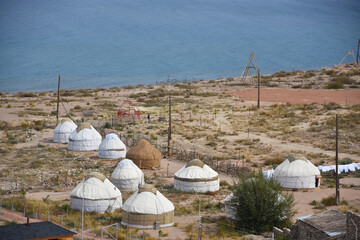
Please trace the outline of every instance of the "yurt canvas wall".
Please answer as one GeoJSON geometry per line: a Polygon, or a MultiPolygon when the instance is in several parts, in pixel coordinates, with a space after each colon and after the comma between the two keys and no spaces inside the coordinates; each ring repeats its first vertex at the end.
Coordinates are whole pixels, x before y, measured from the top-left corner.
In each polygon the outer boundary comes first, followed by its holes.
{"type": "Polygon", "coordinates": [[[82,210],[83,200],[84,197],[84,212],[97,212],[101,213],[113,211],[122,207],[122,198],[120,190],[109,181],[105,176],[100,173],[94,172],[96,173],[91,173],[86,176],[84,180],[73,189],[70,195],[70,208],[77,210],[82,210]]]}
{"type": "Polygon", "coordinates": [[[136,145],[130,148],[126,155],[127,158],[132,160],[139,168],[144,169],[160,168],[161,164],[162,155],[160,151],[151,145],[147,140],[143,139],[141,139],[136,145]]]}
{"type": "Polygon", "coordinates": [[[122,220],[121,224],[132,227],[139,228],[154,228],[157,221],[161,227],[166,227],[174,225],[174,205],[164,196],[155,188],[151,185],[143,185],[128,199],[127,199],[122,207],[122,220]]]}
{"type": "Polygon", "coordinates": [[[139,185],[144,185],[144,175],[140,168],[139,168],[134,164],[132,160],[126,159],[122,159],[118,164],[111,176],[111,179],[115,186],[116,186],[121,190],[134,190],[138,189],[139,185]]]}
{"type": "Polygon", "coordinates": [[[205,164],[201,160],[195,159],[188,162],[185,166],[175,173],[174,178],[174,188],[182,191],[189,192],[213,192],[219,190],[219,178],[218,173],[205,164]]]}
{"type": "Polygon", "coordinates": [[[90,123],[84,122],[75,130],[70,134],[69,139],[68,149],[74,151],[85,151],[98,150],[99,146],[101,143],[102,138],[100,134],[96,131],[90,123]]]}
{"type": "Polygon", "coordinates": [[[279,182],[282,187],[292,189],[305,189],[318,187],[320,184],[320,172],[317,167],[316,167],[308,160],[302,155],[297,154],[290,156],[281,164],[275,169],[274,174],[275,179],[279,182]]]}
{"type": "Polygon", "coordinates": [[[68,143],[69,139],[69,135],[77,128],[77,126],[72,120],[68,118],[65,118],[61,120],[54,130],[54,134],[53,141],[55,142],[64,143],[68,143]]]}
{"type": "Polygon", "coordinates": [[[106,137],[102,143],[100,144],[98,152],[98,156],[99,158],[112,159],[125,158],[126,156],[126,148],[125,144],[121,141],[117,135],[113,133],[106,135],[106,137]]]}
{"type": "Polygon", "coordinates": [[[236,217],[237,212],[236,205],[233,203],[231,201],[234,195],[232,192],[231,194],[226,197],[224,201],[225,206],[225,210],[226,216],[228,219],[234,220],[238,219],[236,217]]]}

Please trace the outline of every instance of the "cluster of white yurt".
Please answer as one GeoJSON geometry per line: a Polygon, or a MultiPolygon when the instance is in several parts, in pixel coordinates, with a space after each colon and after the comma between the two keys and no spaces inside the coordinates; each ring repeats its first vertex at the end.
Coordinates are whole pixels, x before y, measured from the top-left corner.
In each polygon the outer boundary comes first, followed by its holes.
{"type": "Polygon", "coordinates": [[[318,187],[320,184],[320,173],[319,169],[315,166],[307,159],[303,155],[299,154],[294,154],[287,157],[286,160],[277,167],[274,172],[274,178],[279,182],[282,187],[292,189],[306,189],[318,187]]]}
{"type": "Polygon", "coordinates": [[[69,135],[75,130],[76,130],[77,126],[72,120],[68,118],[63,118],[58,124],[54,130],[54,135],[53,140],[54,142],[63,143],[68,143],[69,139],[69,135]]]}
{"type": "Polygon", "coordinates": [[[190,161],[183,167],[175,173],[174,178],[174,188],[186,192],[203,192],[201,193],[219,191],[219,177],[218,173],[211,168],[200,160],[199,159],[195,159],[190,161]]]}
{"type": "Polygon", "coordinates": [[[125,158],[126,156],[126,148],[125,144],[121,141],[117,135],[113,133],[106,135],[105,139],[102,142],[99,147],[98,153],[98,157],[100,158],[111,159],[125,158]]]}
{"type": "Polygon", "coordinates": [[[122,196],[120,190],[113,184],[102,174],[98,172],[92,172],[87,175],[70,193],[70,208],[77,210],[82,210],[83,203],[84,201],[84,212],[97,212],[101,213],[113,211],[122,207],[122,196]]]}
{"type": "Polygon", "coordinates": [[[85,151],[98,150],[100,143],[101,145],[102,138],[101,136],[91,124],[87,122],[84,122],[73,131],[69,136],[69,140],[68,149],[74,151],[85,151]]]}
{"type": "Polygon", "coordinates": [[[128,159],[122,159],[118,164],[111,176],[111,180],[114,184],[116,186],[121,190],[134,190],[138,189],[139,185],[144,185],[144,175],[141,169],[134,164],[132,160],[128,159]]]}
{"type": "Polygon", "coordinates": [[[160,227],[166,227],[174,225],[174,207],[173,203],[157,190],[154,186],[146,184],[142,186],[131,196],[125,202],[122,207],[122,220],[121,224],[126,226],[138,228],[153,228],[157,225],[160,227]]]}

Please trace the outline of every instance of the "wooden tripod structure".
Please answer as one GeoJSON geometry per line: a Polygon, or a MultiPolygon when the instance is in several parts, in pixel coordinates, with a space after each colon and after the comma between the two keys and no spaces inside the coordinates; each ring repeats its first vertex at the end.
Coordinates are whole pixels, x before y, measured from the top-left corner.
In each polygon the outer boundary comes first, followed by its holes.
{"type": "Polygon", "coordinates": [[[352,55],[354,62],[354,63],[357,68],[357,60],[356,62],[355,57],[353,49],[351,48],[350,50],[344,57],[338,65],[341,65],[343,61],[344,61],[347,56],[352,55]]]}
{"type": "Polygon", "coordinates": [[[241,78],[241,82],[244,83],[255,83],[255,81],[253,77],[252,70],[253,68],[255,71],[255,73],[257,77],[258,97],[257,108],[260,108],[260,70],[257,63],[255,55],[255,52],[251,52],[249,59],[245,68],[242,74],[241,78]]]}
{"type": "Polygon", "coordinates": [[[260,70],[257,63],[255,55],[255,52],[251,52],[251,53],[246,66],[242,74],[241,78],[241,82],[244,83],[255,83],[255,81],[253,77],[252,68],[255,72],[256,77],[257,76],[260,75],[260,70]]]}

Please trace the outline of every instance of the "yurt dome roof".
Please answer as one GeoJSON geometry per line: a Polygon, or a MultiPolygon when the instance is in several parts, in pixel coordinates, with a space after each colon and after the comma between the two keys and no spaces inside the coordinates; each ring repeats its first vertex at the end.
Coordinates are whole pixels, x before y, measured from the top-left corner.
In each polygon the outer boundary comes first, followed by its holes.
{"type": "Polygon", "coordinates": [[[112,133],[107,135],[106,136],[103,142],[101,144],[100,143],[99,150],[103,150],[107,149],[108,150],[117,150],[126,151],[126,147],[125,145],[119,138],[116,134],[112,133]]]}
{"type": "Polygon", "coordinates": [[[141,178],[143,174],[140,168],[139,168],[134,164],[132,160],[128,159],[122,159],[118,164],[111,176],[112,179],[130,179],[141,178]]]}
{"type": "Polygon", "coordinates": [[[143,139],[142,139],[138,141],[136,145],[131,148],[130,149],[127,154],[127,157],[133,160],[138,159],[161,159],[162,155],[161,152],[151,145],[147,140],[143,139]]]}
{"type": "Polygon", "coordinates": [[[277,177],[307,177],[311,176],[320,175],[320,172],[318,168],[314,166],[311,162],[304,157],[304,156],[299,159],[296,159],[300,156],[293,156],[290,161],[288,158],[275,169],[274,174],[277,177]]]}
{"type": "Polygon", "coordinates": [[[56,132],[62,133],[60,132],[66,133],[70,133],[76,129],[77,127],[77,126],[72,120],[68,118],[65,118],[61,120],[54,130],[56,132]]]}
{"type": "Polygon", "coordinates": [[[85,181],[91,178],[96,178],[103,182],[104,182],[106,178],[102,173],[96,172],[92,172],[88,174],[85,176],[85,181]]]}
{"type": "Polygon", "coordinates": [[[69,118],[63,118],[61,121],[62,124],[66,122],[74,122],[69,118]]]}
{"type": "Polygon", "coordinates": [[[156,194],[157,190],[154,186],[149,184],[145,184],[145,185],[140,186],[139,191],[139,193],[146,192],[150,192],[154,194],[156,194]]]}
{"type": "Polygon", "coordinates": [[[102,138],[100,134],[94,129],[90,123],[85,122],[76,128],[76,131],[74,131],[69,135],[70,140],[80,140],[80,141],[84,139],[101,139],[102,138]]]}
{"type": "Polygon", "coordinates": [[[139,189],[123,204],[122,209],[127,212],[130,212],[142,214],[155,214],[157,215],[173,211],[174,207],[173,203],[169,200],[154,187],[150,185],[144,185],[139,189]]]}
{"type": "Polygon", "coordinates": [[[175,178],[179,180],[188,181],[192,179],[194,180],[201,181],[210,181],[218,179],[218,173],[211,168],[200,160],[196,159],[189,161],[185,166],[175,173],[175,178]]]}
{"type": "Polygon", "coordinates": [[[91,124],[87,122],[84,122],[78,126],[76,130],[78,131],[76,132],[79,132],[84,129],[92,129],[92,125],[91,124]]]}
{"type": "Polygon", "coordinates": [[[97,172],[93,172],[88,174],[71,192],[70,196],[76,198],[83,198],[87,199],[96,200],[115,199],[121,196],[120,190],[114,185],[102,174],[97,172]]]}
{"type": "Polygon", "coordinates": [[[288,156],[286,156],[286,160],[287,159],[291,162],[296,161],[294,160],[299,160],[308,161],[308,160],[304,155],[300,154],[292,154],[288,156]]]}
{"type": "Polygon", "coordinates": [[[186,164],[186,168],[189,167],[193,166],[197,166],[201,168],[203,168],[205,164],[200,160],[198,159],[194,159],[190,161],[186,164]]]}

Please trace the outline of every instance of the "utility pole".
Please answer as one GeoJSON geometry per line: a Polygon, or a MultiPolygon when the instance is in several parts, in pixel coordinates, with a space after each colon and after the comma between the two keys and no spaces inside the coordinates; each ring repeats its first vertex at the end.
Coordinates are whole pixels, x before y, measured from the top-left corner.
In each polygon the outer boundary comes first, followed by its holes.
{"type": "Polygon", "coordinates": [[[258,67],[257,71],[258,69],[257,74],[258,72],[257,76],[258,74],[258,99],[257,108],[260,109],[260,70],[258,67]]]}
{"type": "Polygon", "coordinates": [[[359,63],[359,54],[360,42],[360,38],[358,41],[357,57],[357,58],[356,62],[358,66],[359,63]]]}
{"type": "Polygon", "coordinates": [[[171,132],[171,95],[169,95],[169,120],[168,135],[168,156],[170,156],[170,148],[171,132]]]}
{"type": "Polygon", "coordinates": [[[60,92],[59,94],[60,88],[60,81],[61,77],[59,74],[58,80],[58,84],[57,99],[57,112],[56,116],[57,120],[57,125],[59,121],[59,106],[60,92]]]}
{"type": "Polygon", "coordinates": [[[340,194],[339,187],[338,169],[338,114],[336,114],[336,205],[339,205],[340,194]]]}
{"type": "Polygon", "coordinates": [[[200,213],[201,205],[201,200],[196,192],[194,190],[194,192],[196,195],[199,201],[199,218],[198,222],[199,220],[198,231],[198,240],[202,239],[201,238],[201,217],[200,213]]]}

